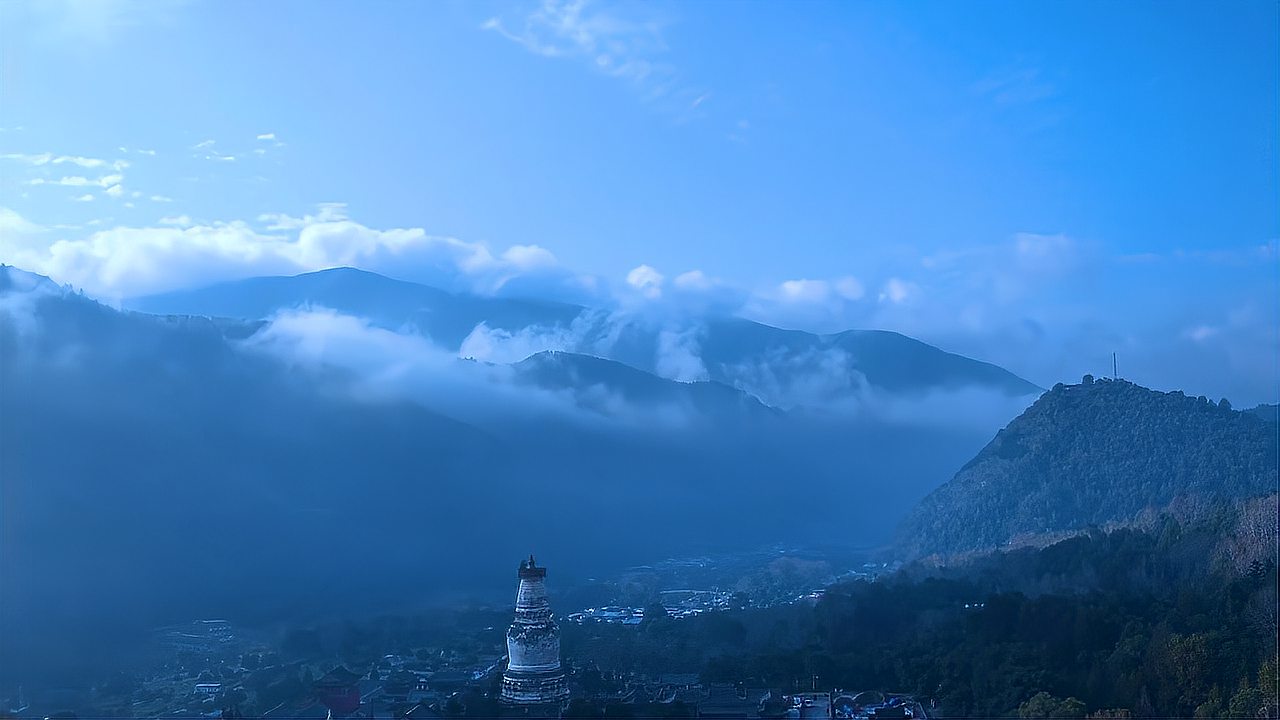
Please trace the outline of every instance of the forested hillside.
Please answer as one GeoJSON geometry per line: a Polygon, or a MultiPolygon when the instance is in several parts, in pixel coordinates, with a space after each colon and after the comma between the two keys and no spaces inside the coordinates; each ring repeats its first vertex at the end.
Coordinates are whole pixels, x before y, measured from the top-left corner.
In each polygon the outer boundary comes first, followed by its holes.
{"type": "Polygon", "coordinates": [[[950,481],[927,496],[903,523],[899,536],[900,546],[907,554],[956,553],[1000,547],[1028,538],[1132,519],[1147,509],[1163,507],[1178,497],[1238,498],[1273,492],[1277,482],[1277,427],[1252,414],[1234,411],[1227,402],[1150,390],[1126,381],[1086,379],[1081,385],[1057,385],[1012,422],[950,481]]]}
{"type": "Polygon", "coordinates": [[[637,633],[625,628],[566,628],[565,653],[570,659],[596,662],[603,670],[699,671],[704,682],[741,682],[790,690],[815,678],[819,687],[882,688],[918,694],[941,717],[1203,717],[1276,717],[1276,494],[1249,500],[1214,503],[1189,515],[1180,510],[1154,517],[1145,529],[1127,528],[1082,534],[1044,548],[995,553],[952,566],[918,563],[877,582],[858,581],[830,588],[816,605],[798,604],[709,615],[686,621],[647,620],[637,633]]]}

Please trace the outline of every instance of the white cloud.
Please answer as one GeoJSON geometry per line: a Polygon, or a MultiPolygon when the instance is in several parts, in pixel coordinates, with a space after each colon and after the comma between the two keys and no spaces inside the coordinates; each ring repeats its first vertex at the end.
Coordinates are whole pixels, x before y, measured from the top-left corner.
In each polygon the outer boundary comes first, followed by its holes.
{"type": "Polygon", "coordinates": [[[48,165],[73,164],[85,168],[111,167],[117,171],[123,170],[129,166],[129,162],[122,160],[108,161],[104,159],[80,156],[62,155],[57,155],[47,153],[32,154],[12,153],[0,155],[0,159],[12,160],[36,167],[48,165]]]}
{"type": "Polygon", "coordinates": [[[681,274],[673,280],[673,285],[677,288],[682,290],[703,291],[711,289],[715,283],[703,271],[695,269],[681,274]]]}
{"type": "Polygon", "coordinates": [[[299,219],[279,213],[264,218],[270,225],[262,232],[243,222],[202,222],[185,215],[161,218],[154,227],[119,227],[98,230],[87,236],[19,246],[0,236],[0,255],[20,266],[73,284],[107,300],[263,274],[291,274],[339,266],[354,266],[455,290],[491,294],[513,291],[544,297],[558,293],[581,296],[594,289],[594,281],[565,271],[548,250],[532,245],[517,245],[495,255],[483,244],[430,235],[420,228],[376,230],[349,220],[342,204],[330,203],[299,219]]]}
{"type": "Polygon", "coordinates": [[[601,420],[629,423],[653,419],[633,412],[619,399],[605,398],[604,408],[616,409],[617,413],[582,413],[570,391],[551,392],[519,381],[510,365],[463,361],[418,334],[392,331],[370,325],[367,321],[322,308],[314,308],[304,311],[286,311],[270,319],[268,325],[243,343],[247,350],[270,354],[304,371],[323,371],[334,367],[351,371],[344,375],[352,379],[348,391],[359,399],[409,398],[465,422],[480,424],[496,419],[508,423],[513,416],[532,412],[539,421],[546,421],[547,414],[599,424],[601,420]]]}
{"type": "Polygon", "coordinates": [[[1198,325],[1185,330],[1182,335],[1185,338],[1198,343],[1201,343],[1211,339],[1220,333],[1220,329],[1209,325],[1198,325]]]}
{"type": "Polygon", "coordinates": [[[865,377],[852,370],[852,358],[842,349],[812,347],[795,353],[778,352],[723,368],[731,384],[773,406],[788,409],[798,406],[827,406],[836,398],[852,399],[853,395],[866,385],[865,377]]]}
{"type": "MultiPolygon", "coordinates": [[[[513,416],[527,415],[543,423],[549,417],[585,423],[596,429],[613,425],[631,430],[654,431],[680,430],[698,419],[697,409],[680,402],[635,402],[602,384],[585,383],[557,390],[543,389],[510,366],[458,360],[441,356],[433,347],[416,344],[413,338],[385,338],[384,331],[366,326],[357,332],[329,333],[323,345],[325,364],[358,369],[355,375],[362,378],[355,391],[377,396],[413,397],[429,407],[482,427],[493,427],[494,419],[507,426],[513,416]]],[[[283,344],[278,330],[274,343],[277,353],[283,344]]]]}
{"type": "Polygon", "coordinates": [[[685,85],[674,67],[661,59],[669,50],[662,34],[666,23],[645,5],[603,7],[584,0],[544,0],[532,12],[512,22],[500,17],[491,17],[482,24],[482,29],[494,32],[541,57],[574,59],[606,75],[628,81],[643,92],[647,101],[670,99],[672,111],[681,114],[696,113],[710,94],[704,90],[695,90],[685,85]]]}
{"type": "Polygon", "coordinates": [[[118,198],[122,196],[123,192],[122,186],[118,184],[106,188],[105,193],[107,195],[114,198],[118,198]]]}
{"type": "MultiPolygon", "coordinates": [[[[260,143],[267,143],[270,147],[279,148],[284,147],[285,144],[279,140],[274,132],[269,132],[256,135],[256,140],[260,143]]],[[[253,154],[259,156],[265,156],[268,152],[268,147],[257,147],[252,149],[253,154]]]]}
{"type": "Polygon", "coordinates": [[[830,296],[830,288],[827,282],[820,280],[798,279],[781,282],[779,286],[779,296],[785,302],[823,302],[830,296]]]}
{"type": "Polygon", "coordinates": [[[13,31],[36,42],[89,62],[129,31],[144,25],[168,25],[174,21],[187,0],[44,0],[20,5],[21,12],[8,12],[5,16],[6,23],[14,26],[13,31]]]}
{"type": "Polygon", "coordinates": [[[75,198],[75,202],[87,202],[94,201],[95,197],[91,194],[86,193],[82,195],[75,198]]]}
{"type": "Polygon", "coordinates": [[[298,229],[310,224],[343,221],[348,218],[345,203],[331,202],[317,204],[317,213],[296,217],[281,213],[265,213],[258,216],[258,221],[266,224],[266,230],[287,230],[298,229]]]}
{"type": "Polygon", "coordinates": [[[627,284],[640,291],[643,296],[650,299],[657,299],[662,293],[663,275],[651,266],[642,264],[629,272],[626,278],[627,284]]]}
{"type": "Polygon", "coordinates": [[[51,162],[53,158],[52,153],[29,154],[13,153],[0,155],[0,158],[11,160],[35,166],[39,166],[47,164],[51,162]]]}
{"type": "Polygon", "coordinates": [[[173,199],[169,197],[156,194],[158,195],[152,195],[148,198],[153,202],[162,203],[168,203],[173,202],[173,199]]]}
{"type": "Polygon", "coordinates": [[[511,264],[515,269],[524,270],[557,266],[559,262],[551,252],[537,245],[518,245],[508,248],[502,255],[503,259],[511,264]]]}
{"type": "Polygon", "coordinates": [[[746,292],[700,270],[696,269],[679,274],[672,280],[669,293],[664,292],[663,307],[659,308],[653,298],[646,300],[649,311],[659,311],[673,318],[712,315],[720,316],[737,314],[747,297],[746,292]]]}
{"type": "Polygon", "coordinates": [[[897,304],[903,304],[914,298],[919,292],[919,286],[900,278],[894,277],[886,281],[879,295],[880,302],[887,302],[897,304]]]}
{"type": "Polygon", "coordinates": [[[862,301],[866,293],[861,281],[849,274],[832,279],[820,279],[804,278],[788,280],[754,293],[742,300],[738,313],[761,322],[789,327],[804,328],[824,332],[841,330],[856,326],[866,318],[867,310],[862,301]]]}
{"type": "Polygon", "coordinates": [[[124,177],[118,173],[93,179],[82,176],[68,176],[54,180],[42,178],[35,178],[26,182],[30,185],[55,185],[75,187],[84,187],[95,186],[105,188],[121,183],[124,177]]]}
{"type": "Polygon", "coordinates": [[[578,341],[578,331],[570,328],[549,328],[534,326],[526,327],[514,332],[498,328],[492,328],[482,322],[463,340],[457,353],[458,357],[498,363],[515,363],[541,351],[571,349],[578,341]]]}
{"type": "Polygon", "coordinates": [[[834,291],[841,297],[847,300],[853,301],[861,299],[865,294],[865,289],[859,280],[851,276],[846,276],[836,280],[834,284],[834,291]]]}
{"type": "Polygon", "coordinates": [[[0,206],[0,236],[11,237],[31,237],[44,232],[44,228],[27,220],[14,210],[0,206]]]}
{"type": "Polygon", "coordinates": [[[655,369],[658,375],[681,382],[689,382],[704,381],[708,379],[708,374],[701,358],[699,343],[699,328],[695,325],[683,330],[663,329],[658,334],[658,345],[656,353],[655,369]]]}
{"type": "Polygon", "coordinates": [[[200,151],[192,155],[195,157],[218,162],[233,162],[237,159],[235,155],[220,153],[215,147],[216,141],[212,139],[206,139],[191,146],[191,150],[200,151]]]}
{"type": "Polygon", "coordinates": [[[806,279],[788,280],[778,285],[777,298],[786,303],[823,303],[839,299],[854,301],[861,299],[866,292],[860,281],[851,276],[844,276],[833,281],[806,279]]]}

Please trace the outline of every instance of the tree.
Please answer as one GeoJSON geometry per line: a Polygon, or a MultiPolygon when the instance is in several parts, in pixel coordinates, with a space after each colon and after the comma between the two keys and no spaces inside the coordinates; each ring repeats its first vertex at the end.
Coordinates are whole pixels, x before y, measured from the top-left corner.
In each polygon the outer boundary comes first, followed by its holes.
{"type": "Polygon", "coordinates": [[[644,617],[641,627],[646,633],[659,632],[665,631],[671,627],[673,621],[665,607],[660,601],[655,601],[648,604],[644,610],[644,617]]]}
{"type": "Polygon", "coordinates": [[[1083,702],[1073,697],[1061,699],[1041,690],[1019,706],[1018,711],[1018,716],[1026,720],[1039,719],[1083,719],[1085,715],[1085,706],[1083,702]]]}
{"type": "Polygon", "coordinates": [[[1250,686],[1246,678],[1241,684],[1240,688],[1231,698],[1228,708],[1228,716],[1233,717],[1259,717],[1259,712],[1267,703],[1267,699],[1261,690],[1250,686]]]}
{"type": "Polygon", "coordinates": [[[1194,714],[1195,718],[1216,718],[1221,716],[1223,709],[1221,693],[1216,684],[1210,691],[1207,699],[1196,708],[1194,714]]]}

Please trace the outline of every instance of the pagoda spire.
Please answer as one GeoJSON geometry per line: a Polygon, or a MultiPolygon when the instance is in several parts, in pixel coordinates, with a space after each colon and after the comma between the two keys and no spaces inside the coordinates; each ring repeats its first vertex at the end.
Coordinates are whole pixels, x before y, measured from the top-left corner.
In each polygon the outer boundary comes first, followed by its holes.
{"type": "Polygon", "coordinates": [[[564,702],[568,696],[568,689],[560,659],[560,633],[551,610],[545,587],[546,568],[536,566],[535,556],[531,553],[527,561],[521,561],[514,620],[507,633],[508,665],[503,675],[502,701],[509,704],[524,705],[556,704],[564,702]]]}

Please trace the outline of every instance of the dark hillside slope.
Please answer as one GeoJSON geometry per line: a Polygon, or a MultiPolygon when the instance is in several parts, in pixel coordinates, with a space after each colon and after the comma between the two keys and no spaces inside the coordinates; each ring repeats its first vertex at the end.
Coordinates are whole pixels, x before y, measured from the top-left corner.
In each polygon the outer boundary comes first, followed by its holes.
{"type": "Polygon", "coordinates": [[[1101,381],[1053,388],[1012,422],[947,483],[926,497],[900,527],[900,545],[912,554],[955,553],[1004,546],[1016,537],[1065,531],[1131,519],[1148,507],[1162,507],[1178,496],[1246,497],[1275,491],[1277,480],[1277,427],[1247,414],[1177,392],[1161,394],[1127,381],[1101,381]]]}
{"type": "Polygon", "coordinates": [[[635,406],[665,405],[714,418],[718,422],[757,418],[770,418],[780,416],[780,412],[763,404],[753,397],[734,388],[715,382],[679,382],[660,377],[611,360],[568,352],[548,351],[533,355],[514,365],[518,379],[547,389],[573,392],[580,406],[608,408],[611,399],[616,398],[635,406]]]}
{"type": "MultiPolygon", "coordinates": [[[[0,677],[8,669],[108,665],[124,647],[121,637],[150,626],[215,612],[245,619],[264,614],[295,612],[348,580],[344,572],[386,576],[405,566],[405,557],[431,557],[442,537],[481,543],[486,531],[449,514],[429,514],[437,504],[467,507],[486,500],[484,489],[459,480],[478,463],[497,454],[498,443],[479,430],[405,402],[357,402],[312,390],[270,360],[237,351],[225,336],[244,332],[203,318],[164,318],[120,312],[60,289],[45,280],[0,267],[0,578],[0,677]],[[430,523],[389,522],[389,510],[406,508],[430,523]]],[[[383,583],[338,596],[347,600],[394,593],[383,583]]]]}

